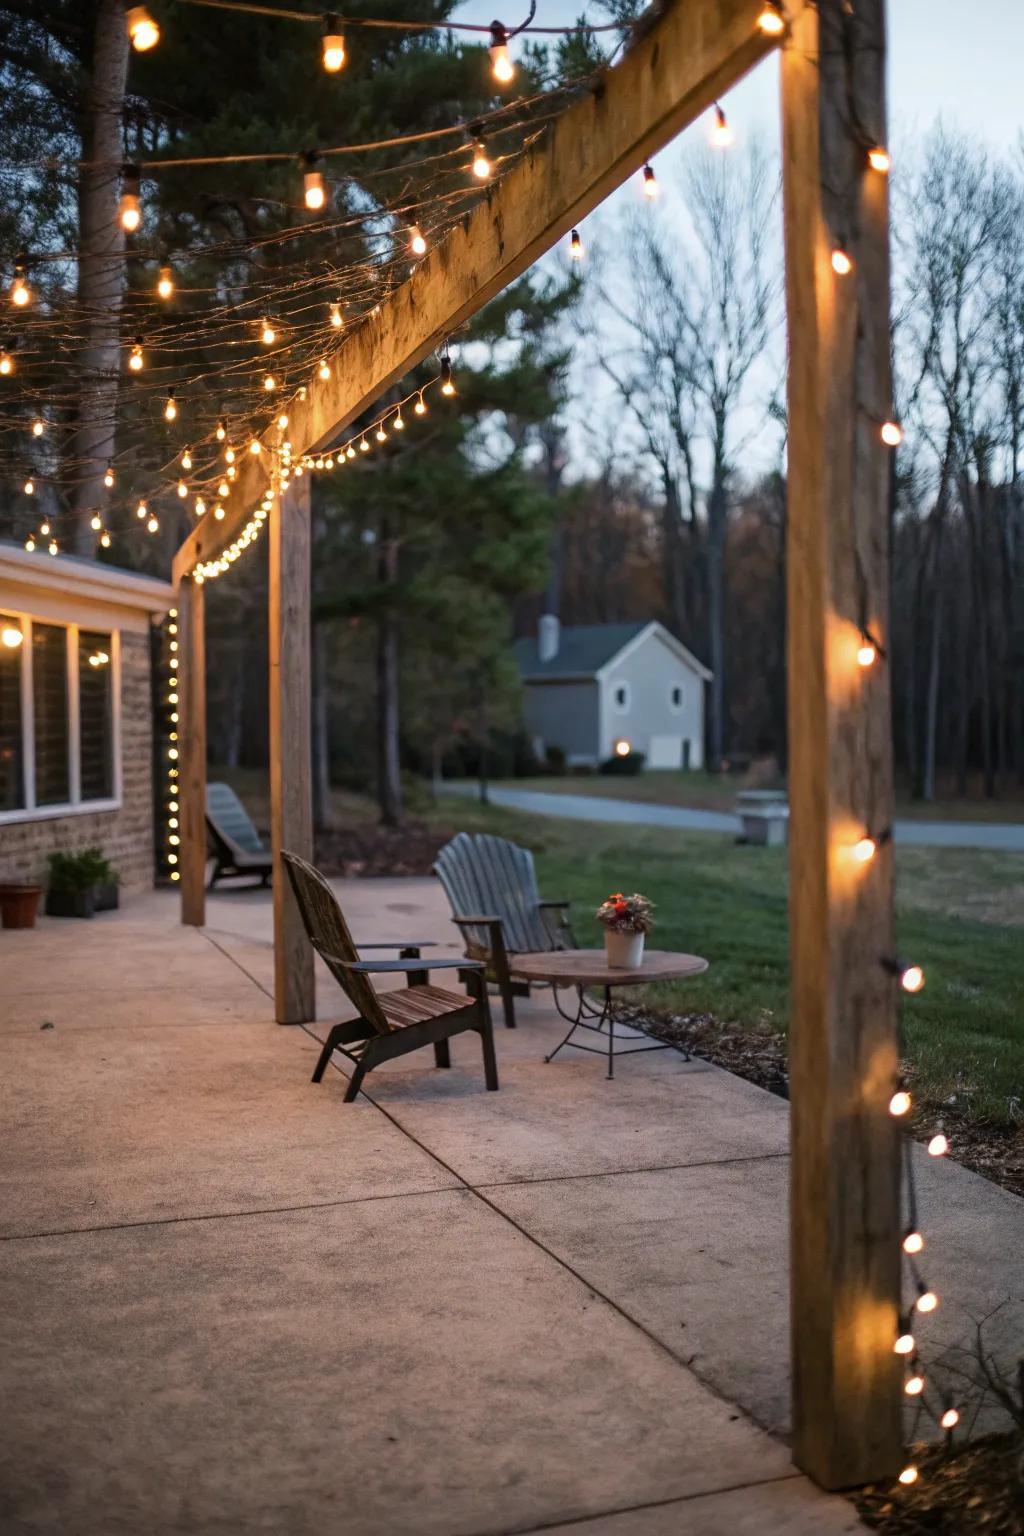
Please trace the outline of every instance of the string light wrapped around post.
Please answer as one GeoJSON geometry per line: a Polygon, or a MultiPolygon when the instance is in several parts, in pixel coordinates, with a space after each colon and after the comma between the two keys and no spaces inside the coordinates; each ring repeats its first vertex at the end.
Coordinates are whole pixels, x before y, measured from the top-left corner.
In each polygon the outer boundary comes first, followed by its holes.
{"type": "Polygon", "coordinates": [[[482,134],[476,128],[474,143],[474,152],[472,164],[472,173],[477,179],[482,181],[490,178],[493,168],[492,164],[487,154],[485,141],[482,134]]]}
{"type": "Polygon", "coordinates": [[[165,301],[170,299],[174,292],[174,284],[172,268],[168,265],[160,266],[156,290],[158,297],[165,301]]]}
{"type": "Polygon", "coordinates": [[[141,178],[140,166],[128,162],[122,169],[122,188],[119,209],[119,217],[122,228],[129,233],[133,233],[139,228],[141,221],[141,202],[140,198],[141,178]]]}
{"type": "Polygon", "coordinates": [[[12,304],[17,308],[23,308],[29,305],[32,299],[32,293],[27,281],[25,270],[27,263],[27,258],[24,252],[18,254],[15,264],[15,274],[9,296],[12,304]]]}
{"type": "Polygon", "coordinates": [[[408,234],[409,247],[412,254],[418,256],[425,255],[427,248],[427,242],[418,224],[413,223],[409,225],[408,234]]]}
{"type": "Polygon", "coordinates": [[[326,200],[326,189],[323,175],[316,167],[316,155],[312,152],[308,152],[302,156],[305,207],[310,211],[319,211],[324,208],[326,200]]]}
{"type": "Polygon", "coordinates": [[[144,363],[143,338],[140,336],[136,336],[129,355],[128,364],[129,369],[134,372],[138,372],[143,369],[144,363]]]}

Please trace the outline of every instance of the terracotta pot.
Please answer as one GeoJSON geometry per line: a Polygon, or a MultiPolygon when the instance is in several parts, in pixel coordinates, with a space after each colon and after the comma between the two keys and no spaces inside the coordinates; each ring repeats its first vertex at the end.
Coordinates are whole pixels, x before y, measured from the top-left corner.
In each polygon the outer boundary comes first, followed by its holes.
{"type": "Polygon", "coordinates": [[[27,928],[34,928],[38,904],[42,892],[39,886],[24,884],[0,884],[0,923],[4,929],[27,928]]]}
{"type": "Polygon", "coordinates": [[[643,933],[624,932],[605,928],[606,957],[609,968],[636,970],[642,965],[645,937],[643,933]]]}

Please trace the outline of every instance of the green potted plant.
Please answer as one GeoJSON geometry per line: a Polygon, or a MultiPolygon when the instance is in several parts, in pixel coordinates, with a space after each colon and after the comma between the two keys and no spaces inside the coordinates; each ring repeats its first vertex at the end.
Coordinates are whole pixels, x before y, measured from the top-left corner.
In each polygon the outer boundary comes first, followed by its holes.
{"type": "Polygon", "coordinates": [[[0,886],[0,924],[4,929],[25,928],[34,928],[39,899],[42,893],[41,887],[30,883],[2,882],[0,886]]]}
{"type": "Polygon", "coordinates": [[[45,908],[48,915],[91,918],[96,910],[105,910],[118,907],[118,892],[117,877],[99,848],[92,847],[76,852],[57,851],[49,856],[49,878],[45,908]]]}

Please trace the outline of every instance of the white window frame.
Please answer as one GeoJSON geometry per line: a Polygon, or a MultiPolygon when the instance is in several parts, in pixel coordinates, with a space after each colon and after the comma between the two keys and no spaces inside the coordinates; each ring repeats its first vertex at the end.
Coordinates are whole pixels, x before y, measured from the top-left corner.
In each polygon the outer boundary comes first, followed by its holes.
{"type": "Polygon", "coordinates": [[[121,654],[119,629],[111,628],[111,744],[114,794],[110,798],[87,800],[81,799],[79,675],[78,658],[80,629],[93,632],[94,626],[46,618],[35,620],[31,614],[5,605],[3,611],[19,621],[24,638],[19,650],[21,666],[21,707],[24,807],[0,811],[0,825],[119,810],[122,805],[121,700],[121,654]],[[65,630],[65,656],[68,710],[68,751],[70,800],[64,804],[36,806],[32,629],[35,623],[65,630]]]}
{"type": "Polygon", "coordinates": [[[631,688],[628,680],[612,680],[611,691],[611,705],[617,714],[624,715],[630,713],[631,703],[631,688]],[[620,703],[617,698],[617,694],[620,689],[624,692],[624,700],[620,703]]]}
{"type": "Polygon", "coordinates": [[[682,714],[685,709],[685,688],[683,684],[679,682],[672,682],[669,687],[669,708],[675,714],[682,714]],[[677,704],[673,698],[673,694],[678,689],[680,693],[680,699],[677,704]]]}

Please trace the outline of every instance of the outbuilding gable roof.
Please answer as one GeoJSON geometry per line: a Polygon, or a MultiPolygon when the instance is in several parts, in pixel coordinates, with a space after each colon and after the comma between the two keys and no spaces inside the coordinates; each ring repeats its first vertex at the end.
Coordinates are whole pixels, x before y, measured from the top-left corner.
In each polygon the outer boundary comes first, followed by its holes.
{"type": "Polygon", "coordinates": [[[558,652],[551,660],[540,662],[537,637],[520,639],[514,643],[514,655],[524,681],[534,682],[594,678],[623,651],[649,631],[657,632],[701,678],[708,679],[711,674],[674,636],[655,620],[634,622],[560,627],[558,652]]]}

